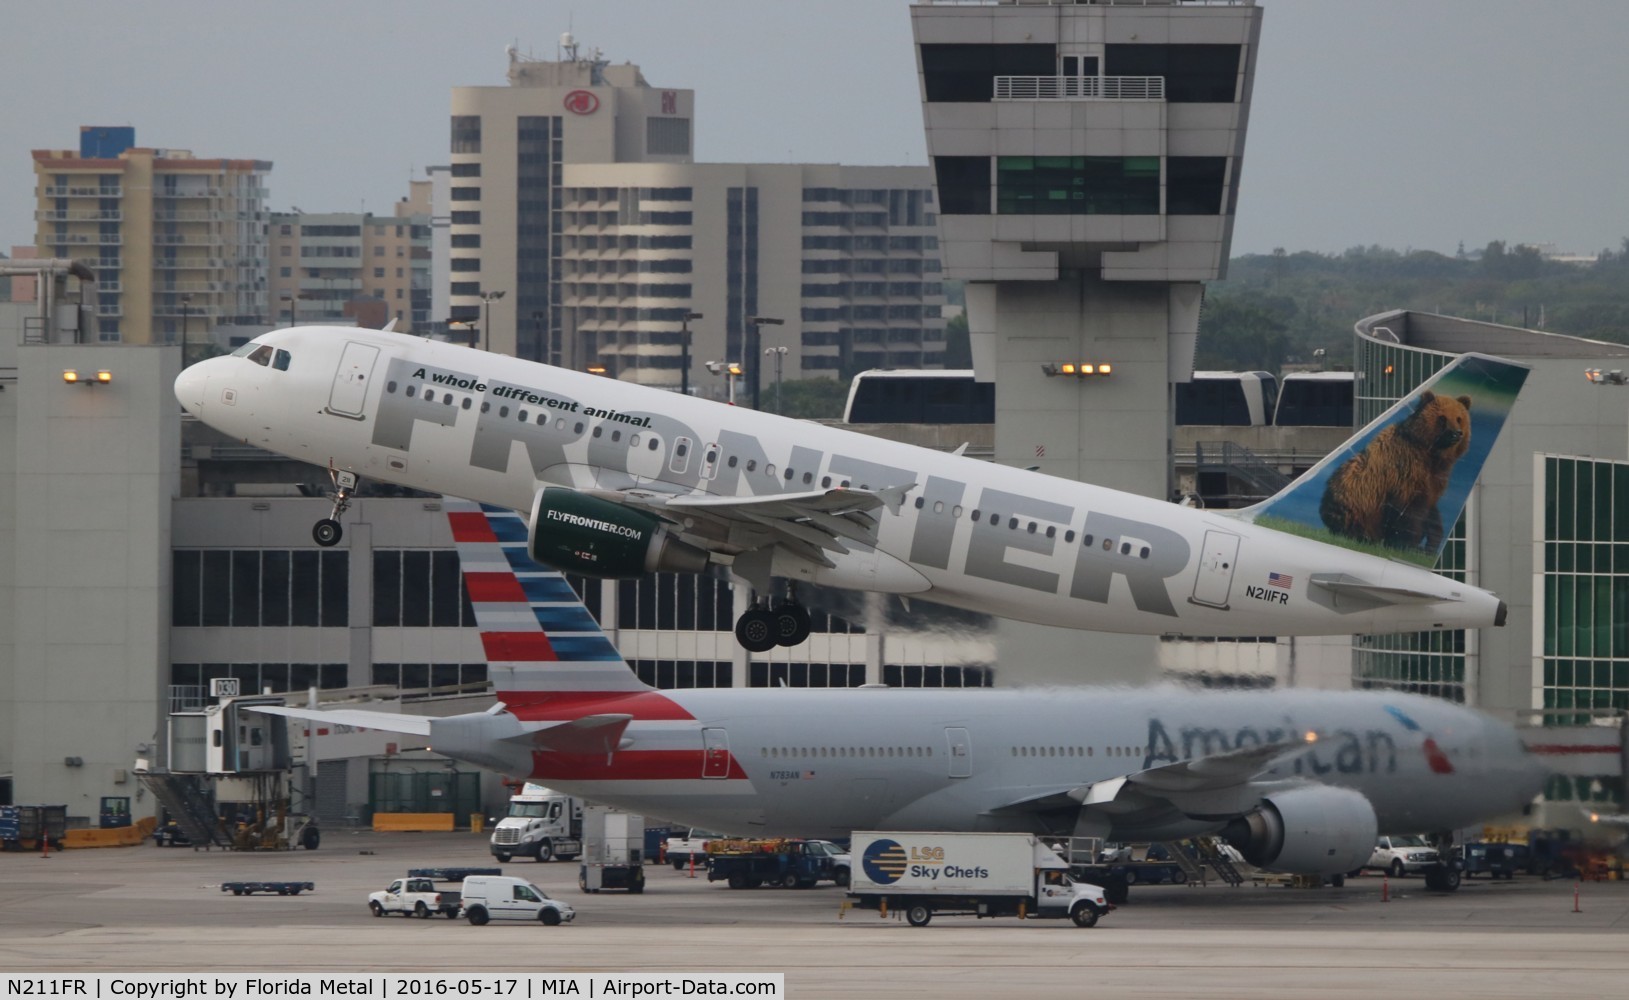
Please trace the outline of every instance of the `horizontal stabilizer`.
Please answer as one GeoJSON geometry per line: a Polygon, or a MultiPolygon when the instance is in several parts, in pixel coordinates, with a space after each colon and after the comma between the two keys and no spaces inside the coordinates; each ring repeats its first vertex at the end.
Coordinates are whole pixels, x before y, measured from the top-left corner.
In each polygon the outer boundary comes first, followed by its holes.
{"type": "Polygon", "coordinates": [[[634,716],[627,714],[599,714],[553,725],[508,738],[510,742],[527,743],[538,749],[574,754],[609,754],[618,748],[625,730],[634,716]]]}
{"type": "Polygon", "coordinates": [[[1381,604],[1393,605],[1432,604],[1459,600],[1451,595],[1426,592],[1410,588],[1371,584],[1346,574],[1312,574],[1308,580],[1312,585],[1323,588],[1337,595],[1351,595],[1366,598],[1381,604]]]}
{"type": "Polygon", "coordinates": [[[431,717],[353,709],[336,709],[298,708],[282,706],[255,705],[246,707],[252,711],[310,721],[319,721],[334,725],[345,725],[359,728],[426,737],[430,736],[431,717]]]}

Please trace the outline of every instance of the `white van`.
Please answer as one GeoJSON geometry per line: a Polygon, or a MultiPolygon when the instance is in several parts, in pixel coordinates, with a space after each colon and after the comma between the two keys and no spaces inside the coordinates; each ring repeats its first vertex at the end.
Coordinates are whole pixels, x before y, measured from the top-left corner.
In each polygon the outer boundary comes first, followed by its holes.
{"type": "Polygon", "coordinates": [[[569,904],[549,897],[542,889],[522,878],[503,876],[470,876],[463,881],[462,902],[465,916],[472,925],[484,925],[490,920],[537,920],[549,926],[572,921],[576,914],[569,904]]]}

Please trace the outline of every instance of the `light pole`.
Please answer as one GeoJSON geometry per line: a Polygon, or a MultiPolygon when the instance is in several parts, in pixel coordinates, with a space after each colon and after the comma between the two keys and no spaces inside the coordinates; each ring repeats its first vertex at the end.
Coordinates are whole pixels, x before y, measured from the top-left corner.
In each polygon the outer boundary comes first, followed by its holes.
{"type": "Polygon", "coordinates": [[[735,405],[735,387],[736,379],[741,375],[743,370],[740,364],[728,361],[709,361],[704,364],[714,375],[725,375],[727,384],[727,399],[729,405],[735,405]]]}
{"type": "Polygon", "coordinates": [[[774,398],[775,410],[777,414],[783,414],[781,390],[783,362],[790,348],[783,345],[764,349],[763,354],[773,356],[774,362],[775,394],[774,398]]]}
{"type": "Polygon", "coordinates": [[[687,310],[681,322],[681,394],[689,396],[690,348],[690,333],[688,324],[692,320],[698,320],[704,318],[703,314],[687,310]]]}
{"type": "Polygon", "coordinates": [[[491,302],[504,298],[505,291],[501,290],[481,291],[479,295],[484,304],[484,316],[481,334],[481,350],[487,350],[489,345],[491,324],[490,317],[491,302]]]}
{"type": "Polygon", "coordinates": [[[760,316],[748,316],[747,321],[752,327],[752,341],[747,352],[752,368],[751,378],[752,404],[754,409],[760,409],[761,379],[761,326],[766,325],[783,326],[784,319],[760,316]]]}

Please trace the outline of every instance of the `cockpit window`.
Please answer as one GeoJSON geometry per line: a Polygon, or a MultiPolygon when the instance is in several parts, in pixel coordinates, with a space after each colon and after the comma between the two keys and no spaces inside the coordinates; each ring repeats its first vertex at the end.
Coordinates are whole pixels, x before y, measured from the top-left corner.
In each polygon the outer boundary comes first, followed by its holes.
{"type": "Polygon", "coordinates": [[[282,371],[287,371],[291,360],[291,353],[285,350],[279,349],[275,353],[275,358],[272,367],[277,370],[282,371]]]}
{"type": "Polygon", "coordinates": [[[249,342],[242,345],[233,351],[231,356],[236,357],[245,357],[262,345],[253,342],[249,342]]]}
{"type": "Polygon", "coordinates": [[[253,362],[262,366],[268,365],[273,357],[274,349],[268,345],[257,345],[255,350],[247,355],[248,359],[253,362]]]}

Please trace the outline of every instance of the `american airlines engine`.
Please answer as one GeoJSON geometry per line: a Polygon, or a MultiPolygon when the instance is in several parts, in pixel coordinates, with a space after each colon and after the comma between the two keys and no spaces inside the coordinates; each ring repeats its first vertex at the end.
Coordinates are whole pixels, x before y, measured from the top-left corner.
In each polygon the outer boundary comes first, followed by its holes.
{"type": "Polygon", "coordinates": [[[530,513],[528,553],[534,561],[546,567],[596,578],[628,578],[661,571],[699,573],[707,569],[708,553],[679,539],[662,521],[638,511],[563,488],[548,488],[538,491],[530,513]]]}
{"type": "Polygon", "coordinates": [[[1356,790],[1332,786],[1300,786],[1277,791],[1264,797],[1258,807],[1233,821],[1223,830],[1223,836],[1254,866],[1271,871],[1331,875],[1354,871],[1362,867],[1370,856],[1378,831],[1378,817],[1369,799],[1356,790]]]}
{"type": "Polygon", "coordinates": [[[804,642],[811,618],[798,599],[801,584],[898,595],[1049,626],[1158,635],[1340,635],[1503,625],[1507,606],[1494,594],[1431,572],[1528,370],[1482,355],[1462,355],[1276,496],[1245,511],[1199,510],[1028,471],[415,337],[353,328],[301,327],[264,333],[232,355],[191,365],[176,380],[175,395],[191,414],[233,438],[331,470],[334,508],[312,531],[319,546],[341,541],[341,519],[362,477],[530,513],[531,553],[542,564],[591,576],[624,577],[660,570],[725,572],[754,588],[758,599],[735,623],[738,641],[754,652],[804,642]]]}

